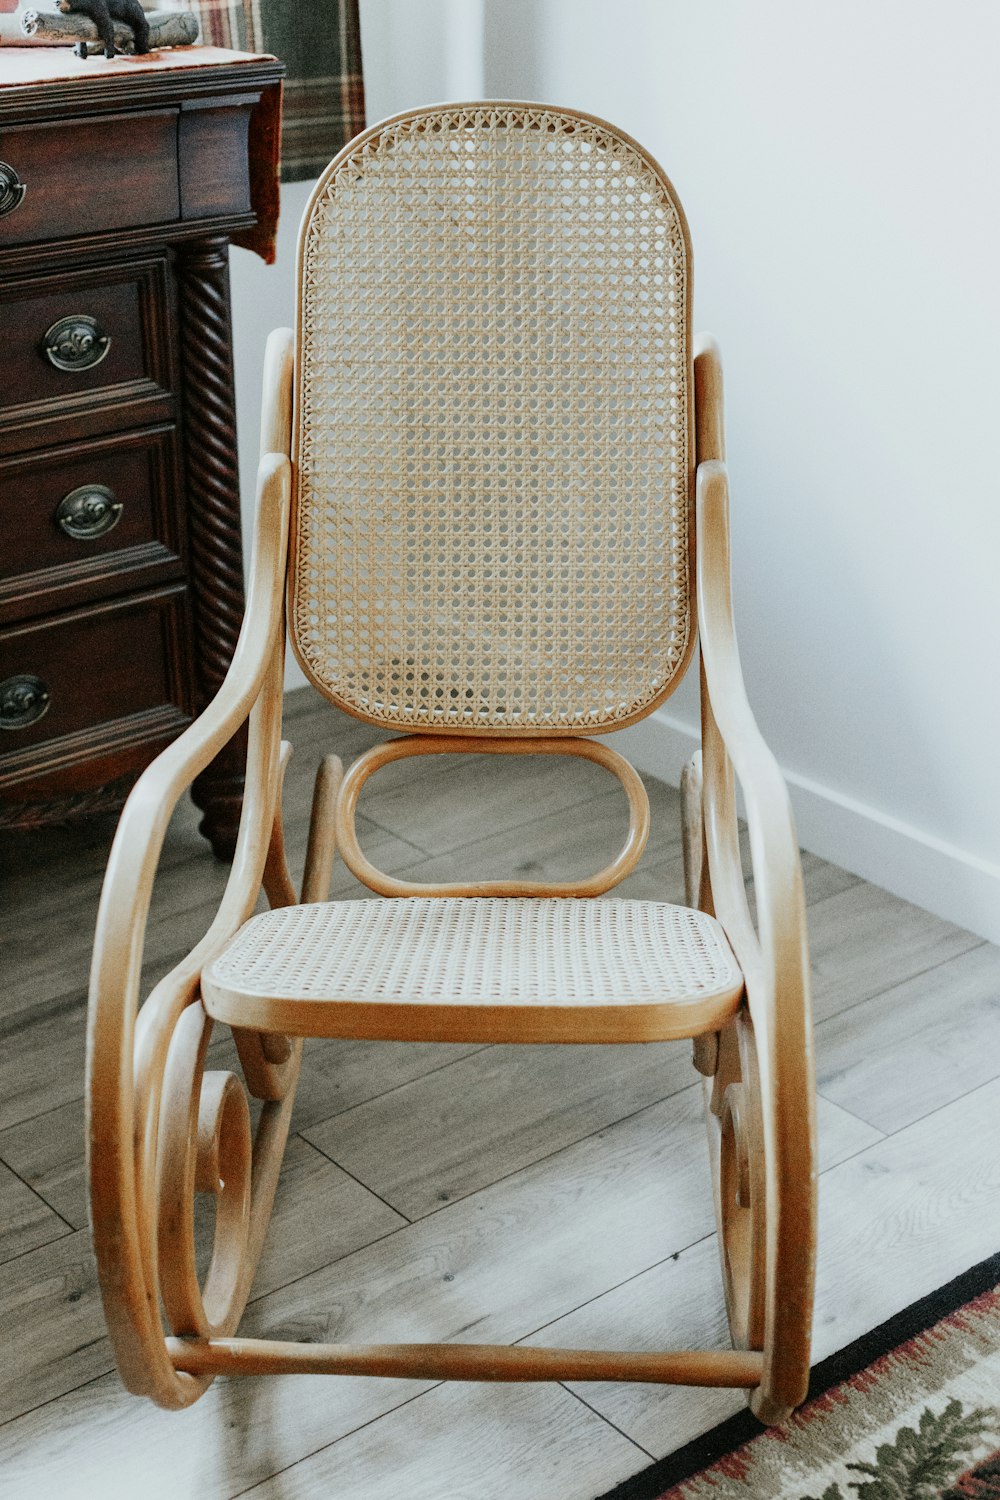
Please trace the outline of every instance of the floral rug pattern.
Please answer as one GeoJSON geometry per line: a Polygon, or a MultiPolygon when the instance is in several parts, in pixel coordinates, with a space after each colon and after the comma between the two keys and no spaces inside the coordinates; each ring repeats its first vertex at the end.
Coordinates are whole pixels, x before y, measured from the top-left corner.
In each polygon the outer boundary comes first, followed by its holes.
{"type": "Polygon", "coordinates": [[[996,1257],[896,1317],[814,1371],[813,1395],[783,1428],[761,1430],[745,1413],[620,1486],[604,1500],[1000,1500],[1000,1257],[996,1257]]]}
{"type": "Polygon", "coordinates": [[[1000,1500],[1000,1291],[989,1291],[806,1405],[783,1429],[764,1432],[702,1473],[664,1492],[664,1500],[867,1500],[1000,1500]]]}

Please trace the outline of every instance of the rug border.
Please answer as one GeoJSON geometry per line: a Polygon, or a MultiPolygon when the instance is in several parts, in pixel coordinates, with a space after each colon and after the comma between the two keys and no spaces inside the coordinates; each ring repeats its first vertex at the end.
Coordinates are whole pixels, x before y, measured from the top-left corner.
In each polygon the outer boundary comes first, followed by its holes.
{"type": "MultiPolygon", "coordinates": [[[[811,1401],[865,1369],[870,1364],[920,1334],[967,1303],[1000,1284],[1000,1251],[897,1313],[817,1365],[811,1372],[807,1401],[811,1401]]],[[[659,1500],[665,1490],[689,1479],[766,1430],[746,1408],[600,1496],[596,1500],[659,1500]]]]}

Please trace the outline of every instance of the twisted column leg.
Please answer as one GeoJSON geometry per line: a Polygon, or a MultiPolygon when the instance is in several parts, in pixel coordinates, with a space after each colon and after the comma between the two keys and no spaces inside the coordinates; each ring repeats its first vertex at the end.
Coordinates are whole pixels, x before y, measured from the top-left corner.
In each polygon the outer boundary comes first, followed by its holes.
{"type": "MultiPolygon", "coordinates": [[[[195,632],[199,710],[215,695],[227,671],[236,644],[244,608],[243,571],[228,268],[228,241],[221,235],[193,242],[179,250],[176,263],[184,382],[184,435],[188,525],[195,632]]],[[[246,753],[245,726],[194,783],[191,796],[203,813],[200,829],[220,858],[232,859],[241,807],[246,753]]]]}

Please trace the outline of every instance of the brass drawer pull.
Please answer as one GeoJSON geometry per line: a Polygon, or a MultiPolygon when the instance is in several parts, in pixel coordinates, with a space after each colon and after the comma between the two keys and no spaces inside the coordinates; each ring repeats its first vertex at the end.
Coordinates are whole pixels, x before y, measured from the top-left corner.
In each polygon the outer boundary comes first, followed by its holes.
{"type": "Polygon", "coordinates": [[[116,526],[123,512],[123,503],[117,500],[113,490],[101,484],[85,484],[70,492],[61,499],[55,511],[55,522],[67,536],[77,540],[93,540],[105,535],[116,526]]]}
{"type": "Polygon", "coordinates": [[[111,337],[103,333],[93,316],[82,315],[69,315],[59,320],[48,329],[44,337],[45,356],[56,369],[72,373],[93,368],[105,358],[111,346],[111,337]]]}
{"type": "Polygon", "coordinates": [[[14,211],[21,204],[26,192],[26,186],[21,182],[15,169],[4,161],[0,161],[0,217],[14,211]]]}
{"type": "Polygon", "coordinates": [[[15,731],[26,728],[40,720],[48,710],[52,698],[47,684],[39,677],[29,674],[19,674],[0,682],[0,730],[15,731]]]}

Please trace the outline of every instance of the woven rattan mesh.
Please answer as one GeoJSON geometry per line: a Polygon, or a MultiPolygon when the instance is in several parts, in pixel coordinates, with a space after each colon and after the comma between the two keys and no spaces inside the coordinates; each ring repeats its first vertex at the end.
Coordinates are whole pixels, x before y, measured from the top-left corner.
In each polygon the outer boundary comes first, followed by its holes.
{"type": "Polygon", "coordinates": [[[668,183],[639,148],[598,122],[532,105],[492,105],[419,111],[360,137],[321,179],[302,237],[297,430],[297,517],[290,615],[296,652],[313,681],[350,711],[386,726],[509,733],[599,731],[646,712],[665,695],[685,661],[689,639],[690,370],[687,230],[668,183]]]}
{"type": "Polygon", "coordinates": [[[614,1005],[692,1001],[741,989],[741,975],[718,922],[706,914],[664,903],[616,899],[607,900],[414,898],[389,901],[365,900],[282,908],[253,916],[204,976],[206,987],[276,998],[457,1004],[614,1005]]]}

